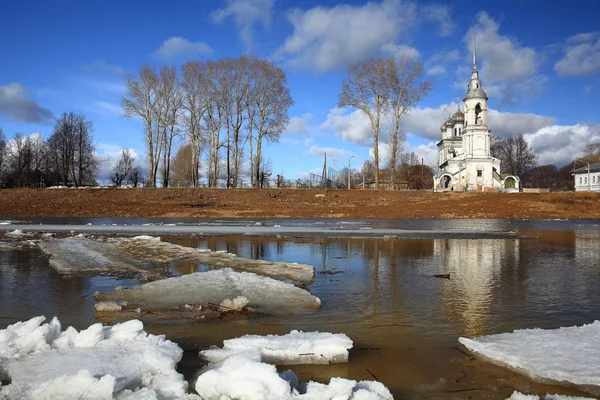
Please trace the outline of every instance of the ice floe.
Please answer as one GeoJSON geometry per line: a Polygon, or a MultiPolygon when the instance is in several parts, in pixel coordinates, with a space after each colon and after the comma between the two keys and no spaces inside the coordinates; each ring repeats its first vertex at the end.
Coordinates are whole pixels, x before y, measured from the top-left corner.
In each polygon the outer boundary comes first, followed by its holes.
{"type": "Polygon", "coordinates": [[[110,238],[107,242],[113,244],[122,252],[142,262],[150,262],[158,260],[171,263],[177,261],[192,261],[199,264],[220,268],[227,267],[242,271],[253,272],[262,275],[277,277],[284,277],[296,281],[311,283],[314,278],[314,268],[308,265],[295,263],[281,262],[273,262],[262,260],[247,259],[224,251],[213,251],[182,246],[162,241],[157,237],[143,235],[130,238],[110,238]]]}
{"type": "Polygon", "coordinates": [[[307,291],[285,282],[247,272],[237,272],[229,268],[195,273],[161,280],[148,283],[135,287],[117,290],[113,292],[95,294],[97,299],[103,301],[126,301],[137,304],[143,303],[148,308],[165,309],[188,304],[204,304],[211,303],[219,305],[226,299],[234,299],[240,296],[247,298],[249,306],[263,312],[280,313],[286,313],[293,309],[319,309],[321,304],[320,300],[307,291]]]}
{"type": "Polygon", "coordinates": [[[11,383],[0,388],[0,399],[157,399],[183,399],[196,397],[187,393],[187,384],[182,375],[176,372],[176,364],[181,360],[182,352],[178,345],[160,336],[148,334],[143,330],[143,323],[133,320],[107,328],[98,323],[80,331],[70,327],[63,331],[59,320],[55,318],[44,324],[45,317],[35,317],[28,321],[15,323],[0,331],[0,372],[3,380],[11,383]]]}
{"type": "MultiPolygon", "coordinates": [[[[595,400],[592,398],[584,397],[570,396],[553,394],[555,395],[548,394],[542,398],[545,400],[595,400]]],[[[527,395],[516,391],[506,400],[540,400],[541,398],[536,395],[527,395]]]]}
{"type": "Polygon", "coordinates": [[[581,326],[567,327],[552,330],[534,329],[515,330],[514,332],[484,336],[476,339],[460,338],[459,341],[471,351],[480,355],[494,363],[513,369],[539,381],[596,388],[600,387],[600,348],[598,339],[600,335],[600,320],[593,323],[581,326]]]}
{"type": "Polygon", "coordinates": [[[200,355],[206,360],[213,363],[222,361],[229,357],[243,355],[254,360],[280,365],[317,364],[348,363],[348,351],[353,345],[352,340],[343,334],[312,332],[305,332],[294,330],[285,335],[248,335],[223,341],[223,348],[213,348],[201,351],[200,355]]]}
{"type": "Polygon", "coordinates": [[[199,376],[195,385],[195,389],[202,399],[207,400],[241,399],[248,400],[392,400],[393,396],[385,386],[379,382],[367,381],[358,382],[340,378],[332,378],[328,385],[315,382],[309,382],[305,384],[298,384],[298,378],[293,372],[289,371],[279,374],[274,365],[264,363],[241,356],[232,356],[219,363],[212,369],[199,376]]]}

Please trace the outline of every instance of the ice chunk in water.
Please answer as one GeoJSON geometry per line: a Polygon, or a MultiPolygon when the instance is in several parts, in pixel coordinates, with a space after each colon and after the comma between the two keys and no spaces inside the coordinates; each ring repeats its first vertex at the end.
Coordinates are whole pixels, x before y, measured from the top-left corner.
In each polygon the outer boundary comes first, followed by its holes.
{"type": "Polygon", "coordinates": [[[516,330],[511,333],[505,333],[480,337],[476,339],[460,338],[459,341],[471,351],[484,357],[497,364],[508,367],[523,373],[535,380],[580,385],[600,386],[600,347],[597,342],[600,335],[600,320],[591,324],[580,326],[561,328],[552,330],[534,329],[516,330]]]}
{"type": "Polygon", "coordinates": [[[265,311],[276,313],[287,312],[291,309],[320,309],[320,300],[306,291],[288,283],[246,272],[237,272],[225,267],[225,269],[201,272],[151,282],[140,286],[97,295],[100,300],[125,301],[137,303],[145,303],[155,308],[164,309],[186,304],[199,304],[212,303],[219,304],[226,299],[231,299],[242,296],[247,298],[251,307],[265,311]]]}
{"type": "Polygon", "coordinates": [[[14,324],[0,331],[0,363],[4,373],[11,383],[0,388],[0,399],[28,398],[35,399],[103,399],[120,398],[139,399],[144,398],[177,399],[190,397],[187,393],[187,383],[175,368],[182,356],[182,350],[174,343],[167,340],[162,336],[149,335],[143,329],[143,324],[135,320],[109,327],[103,327],[99,323],[79,332],[71,327],[61,332],[60,323],[57,319],[43,325],[44,317],[37,317],[27,321],[14,324]]]}
{"type": "Polygon", "coordinates": [[[352,340],[343,334],[338,334],[314,332],[305,332],[294,330],[288,334],[279,336],[275,335],[262,336],[258,335],[247,335],[237,338],[226,340],[222,349],[208,349],[200,352],[201,356],[209,362],[219,362],[234,355],[242,354],[269,363],[280,365],[344,363],[348,361],[348,351],[353,345],[352,340]]]}
{"type": "Polygon", "coordinates": [[[245,358],[241,356],[233,356],[223,361],[221,365],[199,376],[194,387],[202,399],[211,400],[236,399],[255,400],[358,400],[393,400],[392,395],[384,385],[378,382],[366,381],[358,382],[340,378],[332,378],[328,385],[313,382],[297,387],[297,378],[293,372],[289,371],[279,374],[274,366],[245,358]]]}

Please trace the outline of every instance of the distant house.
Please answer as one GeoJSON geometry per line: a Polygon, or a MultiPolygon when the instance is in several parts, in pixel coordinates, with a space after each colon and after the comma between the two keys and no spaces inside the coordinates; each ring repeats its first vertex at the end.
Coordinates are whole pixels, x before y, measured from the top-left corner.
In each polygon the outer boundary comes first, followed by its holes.
{"type": "Polygon", "coordinates": [[[600,191],[600,162],[592,164],[588,164],[588,165],[574,170],[574,183],[575,191],[593,191],[597,192],[600,191]]]}

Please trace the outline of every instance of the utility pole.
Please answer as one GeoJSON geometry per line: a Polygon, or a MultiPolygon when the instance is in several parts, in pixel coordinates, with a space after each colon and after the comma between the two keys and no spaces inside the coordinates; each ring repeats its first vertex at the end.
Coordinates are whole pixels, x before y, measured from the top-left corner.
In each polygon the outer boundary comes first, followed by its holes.
{"type": "Polygon", "coordinates": [[[352,188],[351,187],[351,159],[355,157],[353,156],[351,156],[348,161],[348,189],[352,188]]]}

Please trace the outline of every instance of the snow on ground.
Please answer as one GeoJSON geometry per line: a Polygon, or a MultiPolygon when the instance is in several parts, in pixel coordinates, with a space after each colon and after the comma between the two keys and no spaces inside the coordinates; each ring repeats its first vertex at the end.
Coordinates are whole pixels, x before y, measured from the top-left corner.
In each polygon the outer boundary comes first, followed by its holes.
{"type": "Polygon", "coordinates": [[[352,340],[343,334],[338,334],[314,332],[304,332],[293,330],[287,335],[269,335],[265,336],[257,335],[248,335],[223,341],[223,348],[214,348],[201,351],[200,355],[209,362],[220,362],[229,357],[237,355],[244,355],[251,359],[278,365],[321,364],[344,363],[348,362],[348,351],[353,345],[352,340]]]}
{"type": "Polygon", "coordinates": [[[264,363],[241,356],[232,356],[219,363],[212,369],[199,376],[194,387],[202,399],[209,400],[243,399],[248,400],[392,400],[393,396],[385,386],[379,382],[367,381],[358,382],[340,378],[332,378],[328,385],[315,382],[310,382],[298,385],[298,379],[292,371],[285,371],[282,375],[278,373],[274,365],[264,363]]]}
{"type": "Polygon", "coordinates": [[[497,364],[511,368],[527,375],[535,380],[585,386],[600,386],[600,348],[599,344],[600,332],[600,320],[593,323],[581,326],[561,328],[553,330],[533,329],[517,330],[513,332],[480,337],[476,339],[459,338],[459,341],[471,351],[480,355],[497,364]]]}
{"type": "Polygon", "coordinates": [[[167,263],[178,261],[192,261],[199,264],[220,268],[227,267],[242,271],[250,272],[273,277],[284,277],[296,281],[311,283],[314,278],[314,267],[304,264],[247,259],[227,252],[192,248],[161,241],[160,238],[144,235],[131,238],[109,238],[108,243],[114,244],[122,252],[142,262],[150,262],[158,260],[167,263]]]}
{"type": "Polygon", "coordinates": [[[28,232],[23,232],[23,231],[19,229],[14,229],[16,230],[10,231],[5,233],[6,236],[14,238],[18,238],[29,237],[33,236],[33,234],[28,232]]]}
{"type": "MultiPolygon", "coordinates": [[[[555,394],[553,395],[547,394],[544,398],[544,400],[594,400],[593,398],[581,397],[568,396],[555,394]]],[[[526,395],[516,391],[506,400],[540,400],[541,398],[536,395],[526,395]]]]}
{"type": "Polygon", "coordinates": [[[96,298],[100,300],[125,301],[138,304],[143,303],[149,308],[166,309],[186,304],[204,304],[209,303],[220,304],[225,300],[243,296],[247,298],[249,306],[255,308],[259,311],[277,313],[286,313],[293,309],[319,309],[321,303],[319,299],[308,292],[291,284],[247,272],[236,272],[229,268],[195,273],[161,280],[148,283],[135,287],[117,290],[113,292],[97,294],[96,298]]]}
{"type": "Polygon", "coordinates": [[[71,326],[63,331],[59,320],[55,318],[44,325],[45,317],[40,316],[24,322],[18,322],[0,331],[0,375],[11,383],[0,388],[0,399],[132,399],[172,399],[195,398],[187,394],[187,384],[182,375],[176,372],[176,364],[181,360],[182,352],[178,345],[163,337],[145,333],[142,322],[134,320],[104,328],[99,322],[79,332],[71,326]]]}

